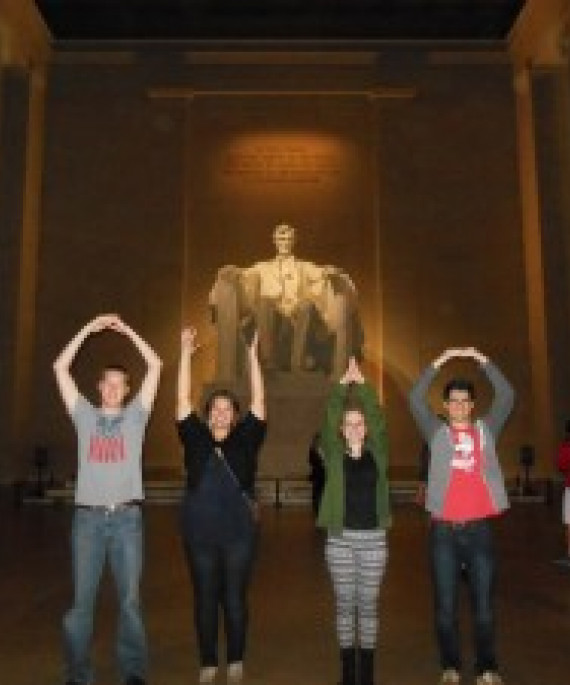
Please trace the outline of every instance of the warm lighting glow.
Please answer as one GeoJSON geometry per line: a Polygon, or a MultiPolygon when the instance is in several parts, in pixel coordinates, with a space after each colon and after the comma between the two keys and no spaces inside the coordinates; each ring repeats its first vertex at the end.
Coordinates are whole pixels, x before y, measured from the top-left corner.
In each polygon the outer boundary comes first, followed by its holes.
{"type": "Polygon", "coordinates": [[[351,144],[337,136],[308,132],[256,132],[234,136],[226,145],[222,145],[215,161],[214,174],[218,182],[223,185],[225,191],[265,196],[268,193],[308,193],[326,194],[337,191],[347,183],[356,162],[356,153],[351,144]]]}

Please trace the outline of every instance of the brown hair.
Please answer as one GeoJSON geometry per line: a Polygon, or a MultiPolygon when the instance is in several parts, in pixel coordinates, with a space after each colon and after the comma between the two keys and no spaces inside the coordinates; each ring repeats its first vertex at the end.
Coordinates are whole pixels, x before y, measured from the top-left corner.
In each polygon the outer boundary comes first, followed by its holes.
{"type": "Polygon", "coordinates": [[[118,372],[123,374],[126,383],[129,384],[130,380],[130,376],[125,366],[120,364],[112,363],[110,364],[106,364],[101,370],[100,377],[100,381],[107,372],[118,372]]]}
{"type": "Polygon", "coordinates": [[[352,394],[349,388],[343,407],[337,430],[342,439],[344,440],[344,436],[342,432],[342,427],[345,416],[348,412],[358,412],[363,417],[366,429],[368,432],[368,425],[362,402],[352,394]]]}
{"type": "Polygon", "coordinates": [[[205,420],[208,420],[210,415],[211,410],[214,403],[217,398],[224,398],[230,401],[235,415],[236,421],[240,411],[240,407],[239,402],[235,394],[228,389],[223,388],[212,391],[205,401],[203,408],[203,416],[205,420]]]}

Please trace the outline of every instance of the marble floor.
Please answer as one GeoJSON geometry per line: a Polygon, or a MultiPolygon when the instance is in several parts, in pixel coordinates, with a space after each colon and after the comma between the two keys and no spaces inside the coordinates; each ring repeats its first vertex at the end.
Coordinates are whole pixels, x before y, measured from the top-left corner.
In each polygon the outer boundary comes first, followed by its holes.
{"type": "MultiPolygon", "coordinates": [[[[244,685],[336,685],[338,678],[331,591],[322,556],[322,537],[315,531],[308,508],[262,509],[260,550],[252,587],[250,638],[244,685]]],[[[497,524],[497,546],[500,562],[497,596],[499,649],[505,685],[565,685],[570,677],[570,574],[551,563],[564,547],[557,505],[518,503],[497,524]]],[[[68,539],[70,506],[24,506],[18,509],[5,498],[0,501],[0,685],[61,685],[60,620],[70,598],[68,539]]],[[[436,685],[438,672],[432,633],[430,589],[426,558],[426,517],[412,504],[397,504],[390,536],[390,561],[381,596],[381,634],[376,667],[376,682],[380,685],[436,685]]],[[[145,613],[151,651],[150,685],[190,685],[196,682],[197,660],[192,624],[192,599],[177,530],[176,505],[146,505],[146,565],[143,589],[145,613]]],[[[113,585],[107,573],[98,600],[93,650],[98,676],[96,685],[119,685],[113,657],[113,638],[116,606],[113,585]]],[[[468,638],[464,684],[472,683],[468,638]]],[[[462,616],[463,631],[469,637],[467,614],[462,616]]],[[[226,682],[222,670],[216,682],[226,682]]]]}

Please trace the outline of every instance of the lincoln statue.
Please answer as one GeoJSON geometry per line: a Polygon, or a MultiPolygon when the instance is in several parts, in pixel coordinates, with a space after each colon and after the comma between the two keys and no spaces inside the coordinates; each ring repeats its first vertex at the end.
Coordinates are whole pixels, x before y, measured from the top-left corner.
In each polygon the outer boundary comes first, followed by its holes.
{"type": "Polygon", "coordinates": [[[210,294],[210,305],[218,330],[217,376],[221,379],[235,379],[242,371],[243,344],[255,327],[258,331],[260,359],[265,369],[294,373],[321,372],[336,378],[346,366],[348,358],[353,355],[360,356],[362,341],[362,330],[356,308],[357,295],[355,287],[349,276],[335,266],[321,266],[294,256],[295,228],[287,224],[280,224],[274,229],[273,237],[276,253],[271,259],[258,262],[248,267],[225,266],[219,269],[215,283],[210,294]]]}

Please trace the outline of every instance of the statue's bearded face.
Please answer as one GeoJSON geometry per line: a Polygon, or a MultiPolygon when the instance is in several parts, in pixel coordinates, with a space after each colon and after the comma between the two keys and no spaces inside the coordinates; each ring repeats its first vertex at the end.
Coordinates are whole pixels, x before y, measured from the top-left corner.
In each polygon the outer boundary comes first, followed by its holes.
{"type": "Polygon", "coordinates": [[[274,240],[278,256],[279,255],[289,255],[292,251],[294,243],[294,231],[290,228],[286,228],[284,229],[277,229],[274,235],[274,240]]]}

